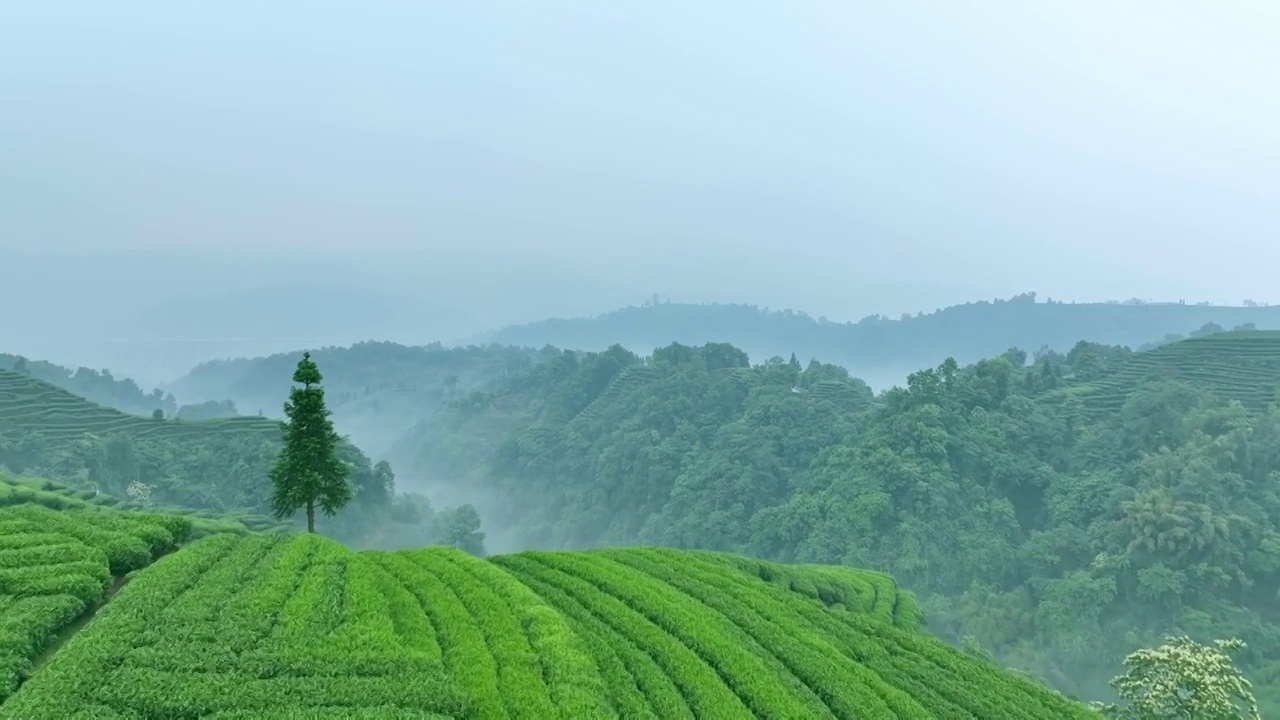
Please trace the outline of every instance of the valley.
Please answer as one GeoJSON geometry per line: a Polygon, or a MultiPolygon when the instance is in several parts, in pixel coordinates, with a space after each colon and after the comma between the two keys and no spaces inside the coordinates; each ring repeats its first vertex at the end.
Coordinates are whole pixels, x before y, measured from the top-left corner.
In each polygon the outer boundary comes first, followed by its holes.
{"type": "MultiPolygon", "coordinates": [[[[1280,498],[1268,480],[1280,467],[1275,387],[1280,383],[1280,332],[1239,329],[1168,342],[1142,350],[1081,340],[1064,352],[1011,350],[964,367],[952,360],[911,373],[904,385],[878,393],[840,365],[778,357],[756,361],[731,343],[669,344],[642,356],[616,346],[602,352],[487,346],[414,348],[383,342],[320,350],[315,357],[333,365],[334,418],[340,431],[383,442],[377,464],[347,440],[355,499],[308,539],[294,521],[270,517],[268,467],[279,446],[281,421],[253,415],[191,421],[106,408],[23,371],[0,368],[0,506],[10,508],[14,568],[40,561],[39,543],[71,543],[43,532],[85,521],[69,538],[106,538],[132,553],[74,581],[81,590],[45,589],[59,600],[39,626],[20,621],[32,653],[16,665],[11,685],[25,688],[0,713],[58,696],[114,717],[138,712],[245,718],[289,702],[313,715],[488,717],[514,698],[492,689],[512,662],[543,664],[543,685],[517,679],[531,706],[576,717],[702,717],[725,713],[844,717],[876,696],[893,717],[989,716],[964,703],[1013,703],[1028,715],[1093,711],[1032,689],[1042,682],[1077,699],[1104,699],[1125,655],[1177,631],[1247,640],[1242,666],[1268,709],[1280,688],[1267,682],[1280,653],[1267,639],[1280,624],[1266,599],[1280,590],[1280,498]],[[929,662],[1011,666],[1035,679],[979,701],[971,669],[949,671],[971,683],[949,694],[899,663],[878,666],[872,637],[898,644],[885,655],[944,653],[929,662]],[[147,592],[189,609],[179,645],[127,639],[108,655],[96,654],[108,631],[127,637],[128,601],[147,592]],[[208,664],[208,684],[171,697],[102,695],[123,682],[154,684],[189,663],[208,664]],[[235,607],[274,602],[302,623],[235,629],[235,607]],[[191,556],[169,585],[121,583],[125,573],[182,547],[140,578],[191,556]],[[381,673],[417,672],[428,694],[403,704],[381,673]],[[255,668],[276,668],[242,694],[244,705],[212,700],[255,668]],[[646,658],[674,640],[672,659],[645,666],[617,649],[653,641],[646,658]],[[503,624],[528,615],[527,634],[523,648],[494,646],[503,624]],[[244,648],[213,652],[199,632],[244,633],[244,648]],[[348,660],[318,649],[320,637],[342,637],[364,649],[348,660]],[[482,648],[499,674],[486,681],[458,663],[480,662],[482,648]],[[714,667],[723,691],[678,674],[714,667]],[[742,684],[760,672],[793,678],[774,688],[742,684]],[[694,630],[725,620],[736,628],[717,641],[694,630]],[[169,528],[130,541],[131,523],[169,528]],[[825,686],[831,671],[871,684],[825,686]],[[313,686],[317,678],[342,676],[356,684],[313,686]],[[734,643],[763,649],[749,663],[734,643]],[[495,601],[515,614],[484,614],[495,601]]],[[[268,402],[281,392],[293,354],[203,364],[168,389],[180,403],[268,402]]],[[[8,603],[34,595],[11,584],[8,603]]]]}

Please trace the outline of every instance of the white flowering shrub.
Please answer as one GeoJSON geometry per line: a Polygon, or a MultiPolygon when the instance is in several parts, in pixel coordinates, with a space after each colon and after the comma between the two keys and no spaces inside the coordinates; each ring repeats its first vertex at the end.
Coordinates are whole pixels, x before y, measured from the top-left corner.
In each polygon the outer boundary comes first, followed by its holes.
{"type": "Polygon", "coordinates": [[[1101,707],[1108,716],[1128,720],[1261,720],[1250,683],[1233,664],[1228,653],[1245,648],[1244,643],[1238,639],[1218,640],[1211,646],[1200,644],[1186,636],[1170,637],[1161,647],[1136,651],[1125,659],[1126,672],[1111,681],[1123,704],[1101,707]]]}
{"type": "Polygon", "coordinates": [[[152,491],[151,487],[139,481],[133,481],[126,489],[126,494],[131,501],[144,505],[150,504],[152,491]]]}

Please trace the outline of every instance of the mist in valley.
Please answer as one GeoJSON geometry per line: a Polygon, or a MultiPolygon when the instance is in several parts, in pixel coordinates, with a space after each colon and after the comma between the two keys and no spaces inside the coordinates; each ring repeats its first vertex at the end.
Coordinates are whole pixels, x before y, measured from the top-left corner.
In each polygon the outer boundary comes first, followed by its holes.
{"type": "MultiPolygon", "coordinates": [[[[619,545],[688,548],[887,572],[918,596],[932,632],[972,655],[994,657],[1077,697],[1109,697],[1108,678],[1125,654],[1177,628],[1209,637],[1248,635],[1252,678],[1279,678],[1280,498],[1272,489],[1280,458],[1280,242],[1280,95],[1266,92],[1280,63],[1280,17],[1267,3],[994,3],[981,13],[953,5],[734,2],[425,4],[91,2],[72,0],[0,7],[0,270],[8,311],[0,328],[0,477],[47,478],[87,497],[113,496],[129,507],[178,507],[259,530],[300,529],[298,517],[272,519],[268,478],[294,370],[305,351],[316,361],[356,498],[319,528],[354,549],[453,545],[477,556],[619,545]]],[[[1280,683],[1258,681],[1261,696],[1280,709],[1280,683]]]]}

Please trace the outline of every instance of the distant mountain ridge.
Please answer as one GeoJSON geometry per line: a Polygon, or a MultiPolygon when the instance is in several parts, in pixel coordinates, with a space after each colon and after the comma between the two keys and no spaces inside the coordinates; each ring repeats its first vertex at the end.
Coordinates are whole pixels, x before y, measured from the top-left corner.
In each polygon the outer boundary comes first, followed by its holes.
{"type": "MultiPolygon", "coordinates": [[[[345,347],[308,348],[323,372],[326,401],[333,412],[336,426],[359,446],[377,455],[408,429],[434,412],[444,401],[486,385],[493,380],[530,367],[541,354],[535,350],[511,347],[445,347],[437,343],[423,346],[409,346],[391,342],[364,342],[345,347]]],[[[262,357],[209,361],[199,365],[165,388],[185,403],[205,403],[227,399],[245,413],[261,412],[265,417],[279,417],[288,391],[287,381],[304,348],[262,357]]]]}
{"type": "Polygon", "coordinates": [[[591,318],[553,319],[506,327],[479,338],[488,343],[537,347],[545,345],[598,352],[616,343],[638,353],[674,342],[696,346],[709,342],[726,342],[746,351],[754,361],[795,353],[803,362],[813,358],[842,366],[878,389],[903,382],[909,373],[953,357],[962,364],[997,355],[1014,346],[1033,352],[1044,347],[1064,353],[1082,339],[1106,345],[1122,345],[1137,348],[1180,338],[1212,322],[1225,330],[1247,325],[1261,329],[1280,329],[1280,306],[1220,306],[1173,303],[1093,303],[1037,302],[1035,292],[1003,300],[979,301],[898,319],[873,314],[857,322],[834,322],[792,310],[774,311],[749,305],[656,303],[623,308],[591,318]]]}

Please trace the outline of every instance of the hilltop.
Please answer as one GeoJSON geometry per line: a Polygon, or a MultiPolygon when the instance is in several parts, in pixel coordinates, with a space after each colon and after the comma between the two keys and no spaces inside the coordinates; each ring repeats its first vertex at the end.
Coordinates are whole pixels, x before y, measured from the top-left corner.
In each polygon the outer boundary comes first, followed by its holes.
{"type": "Polygon", "coordinates": [[[984,660],[952,649],[918,631],[919,610],[888,576],[846,568],[779,565],[726,554],[650,549],[619,549],[580,553],[524,553],[483,560],[449,548],[354,552],[320,536],[216,533],[188,543],[191,528],[185,519],[89,509],[56,511],[28,504],[0,509],[0,598],[8,630],[0,636],[0,717],[114,718],[118,717],[549,718],[863,718],[1006,717],[1054,719],[1096,717],[1092,710],[984,660]]]}
{"type": "Polygon", "coordinates": [[[560,550],[635,544],[720,550],[788,562],[844,564],[886,571],[922,598],[933,631],[955,643],[976,641],[1002,662],[1041,676],[1071,695],[1105,698],[1110,672],[1127,654],[1177,630],[1209,637],[1241,637],[1251,646],[1246,666],[1268,711],[1280,710],[1280,618],[1273,599],[1280,590],[1280,488],[1273,480],[1280,452],[1280,413],[1269,403],[1280,376],[1273,333],[1226,333],[1136,352],[1124,347],[1079,343],[1066,353],[1011,350],[964,367],[952,360],[910,374],[906,386],[875,395],[841,367],[777,359],[749,365],[745,352],[725,344],[660,347],[645,359],[616,346],[602,353],[565,354],[484,392],[453,402],[403,440],[400,464],[482,510],[494,547],[560,550]],[[1103,388],[1115,394],[1106,404],[1091,401],[1103,388]]]}
{"type": "Polygon", "coordinates": [[[1227,329],[1250,324],[1261,329],[1280,329],[1280,307],[1235,307],[1166,303],[1070,303],[1037,301],[1034,292],[1003,300],[972,302],[894,319],[874,314],[857,322],[835,322],[791,310],[775,311],[745,305],[660,303],[628,307],[590,318],[554,319],[507,327],[480,337],[485,342],[538,347],[547,345],[599,352],[616,343],[637,353],[674,342],[691,345],[723,341],[742,349],[757,361],[795,353],[804,363],[813,358],[843,366],[878,389],[901,383],[909,373],[923,367],[933,367],[949,356],[965,365],[1015,347],[1033,352],[1045,347],[1064,353],[1080,340],[1135,348],[1182,337],[1210,323],[1227,329]]]}

